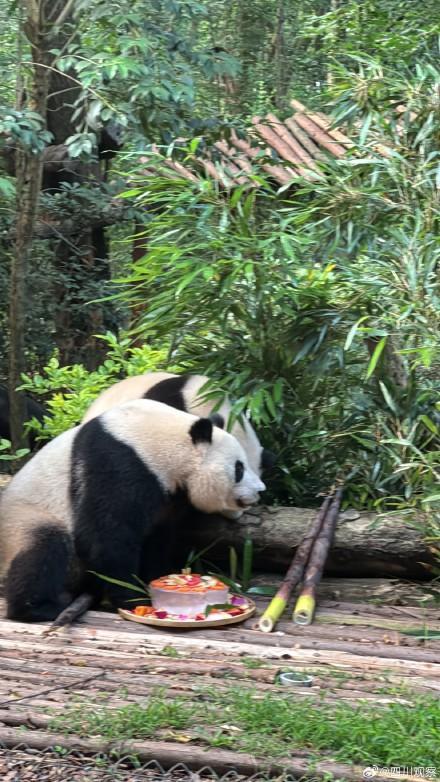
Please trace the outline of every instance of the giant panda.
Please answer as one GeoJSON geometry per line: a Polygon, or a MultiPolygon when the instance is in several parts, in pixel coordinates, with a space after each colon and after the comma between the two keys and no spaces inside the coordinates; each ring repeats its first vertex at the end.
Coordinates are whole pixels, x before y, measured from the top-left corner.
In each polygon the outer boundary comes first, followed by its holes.
{"type": "MultiPolygon", "coordinates": [[[[177,409],[186,411],[201,416],[209,416],[216,405],[216,400],[203,400],[202,388],[208,381],[208,377],[200,375],[178,375],[165,372],[155,372],[125,378],[100,394],[86,412],[83,421],[87,421],[114,406],[133,399],[148,398],[167,404],[177,409]]],[[[241,444],[247,455],[249,467],[260,476],[264,470],[273,466],[275,458],[273,454],[262,446],[250,422],[244,417],[241,422],[236,421],[231,428],[231,432],[241,444]]],[[[224,400],[217,411],[227,423],[232,406],[228,400],[224,400]]]]}
{"type": "Polygon", "coordinates": [[[8,618],[26,621],[52,620],[82,591],[92,592],[98,603],[104,592],[114,606],[123,606],[134,594],[126,588],[100,580],[93,572],[132,583],[137,576],[148,582],[153,575],[145,570],[145,550],[149,548],[152,533],[174,500],[185,494],[194,507],[208,513],[228,509],[232,511],[254,504],[265,487],[259,476],[250,469],[246,453],[236,439],[207,418],[184,412],[151,400],[136,400],[111,409],[87,422],[65,432],[44,446],[14,477],[0,500],[0,574],[4,575],[8,618]]]}
{"type": "MultiPolygon", "coordinates": [[[[213,408],[217,407],[215,399],[204,400],[202,388],[209,380],[207,376],[185,374],[179,375],[166,372],[152,372],[134,376],[130,376],[116,383],[98,396],[86,412],[83,421],[87,421],[119,404],[141,398],[153,399],[175,408],[201,416],[211,416],[213,408]]],[[[153,552],[162,551],[159,576],[182,566],[183,562],[179,531],[184,527],[184,519],[194,511],[188,502],[182,497],[170,507],[164,522],[155,532],[155,544],[144,556],[154,558],[149,564],[150,569],[159,568],[159,564],[153,552]]],[[[250,422],[244,416],[241,421],[234,422],[231,431],[246,452],[250,468],[260,476],[274,464],[275,456],[262,446],[250,422]]],[[[226,398],[218,409],[218,413],[227,424],[232,404],[226,398]]],[[[221,515],[232,520],[238,520],[243,514],[242,510],[221,509],[221,515]]]]}

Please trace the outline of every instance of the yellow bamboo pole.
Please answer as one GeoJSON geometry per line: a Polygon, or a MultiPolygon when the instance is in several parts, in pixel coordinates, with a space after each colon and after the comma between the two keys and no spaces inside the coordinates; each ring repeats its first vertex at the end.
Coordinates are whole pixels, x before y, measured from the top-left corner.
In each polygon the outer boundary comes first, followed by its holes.
{"type": "Polygon", "coordinates": [[[313,620],[316,604],[316,590],[321,579],[328,553],[333,540],[342,497],[342,488],[339,488],[332,499],[330,507],[326,514],[319,534],[314,541],[305,573],[301,592],[296,603],[293,614],[293,621],[300,625],[309,625],[313,620]]]}
{"type": "Polygon", "coordinates": [[[314,542],[320,531],[327,513],[330,504],[331,496],[325,498],[319,511],[306,534],[297,549],[295,555],[283,581],[277,593],[260,619],[258,625],[259,629],[264,632],[272,632],[275,626],[285,609],[291,594],[294,589],[301,580],[311,551],[313,547],[314,542]]]}

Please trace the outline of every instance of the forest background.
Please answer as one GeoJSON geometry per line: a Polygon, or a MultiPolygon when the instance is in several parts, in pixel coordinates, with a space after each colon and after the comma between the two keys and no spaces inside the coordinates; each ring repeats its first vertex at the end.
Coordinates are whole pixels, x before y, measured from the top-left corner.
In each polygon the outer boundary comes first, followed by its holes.
{"type": "MultiPolygon", "coordinates": [[[[433,547],[440,538],[439,170],[440,86],[437,0],[303,0],[197,1],[53,0],[0,2],[0,381],[42,397],[49,413],[44,425],[33,424],[39,436],[46,439],[77,423],[94,396],[121,376],[157,369],[206,373],[215,381],[208,393],[227,392],[236,402],[235,415],[249,411],[264,443],[278,453],[278,468],[271,481],[271,501],[310,505],[339,478],[346,482],[346,505],[406,512],[424,511],[433,547]],[[273,110],[281,120],[292,115],[291,98],[332,117],[354,143],[343,158],[321,160],[317,175],[280,188],[263,169],[264,155],[256,156],[251,185],[223,187],[213,179],[169,179],[162,162],[168,155],[190,167],[219,138],[246,134],[253,117],[273,110]],[[141,157],[155,149],[155,173],[146,177],[141,157]]],[[[13,450],[22,447],[23,394],[15,394],[13,402],[13,450]]],[[[11,458],[10,444],[2,442],[3,465],[11,458]]]]}

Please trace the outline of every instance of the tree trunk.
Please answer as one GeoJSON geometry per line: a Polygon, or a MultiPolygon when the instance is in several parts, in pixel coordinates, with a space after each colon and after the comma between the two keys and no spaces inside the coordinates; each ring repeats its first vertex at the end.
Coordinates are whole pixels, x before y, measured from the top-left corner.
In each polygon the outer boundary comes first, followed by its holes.
{"type": "MultiPolygon", "coordinates": [[[[29,260],[36,217],[42,176],[42,152],[37,153],[20,147],[17,151],[16,166],[17,177],[16,186],[16,236],[11,268],[11,280],[9,321],[10,339],[9,372],[10,422],[12,447],[14,451],[27,443],[23,433],[23,423],[25,419],[25,396],[15,391],[21,380],[21,374],[25,368],[24,356],[25,346],[25,322],[27,307],[27,283],[29,260]]],[[[47,67],[49,47],[43,33],[45,21],[44,9],[28,0],[24,0],[25,23],[24,29],[31,45],[33,68],[29,92],[29,107],[44,120],[46,113],[48,86],[48,72],[47,67]]],[[[17,82],[21,86],[21,63],[19,63],[17,82]]]]}
{"type": "MultiPolygon", "coordinates": [[[[14,448],[22,444],[22,423],[24,419],[24,405],[15,391],[24,370],[24,321],[26,309],[26,282],[28,275],[28,261],[32,238],[38,236],[37,210],[41,189],[52,194],[60,190],[61,182],[76,183],[94,188],[100,187],[105,178],[103,162],[96,159],[88,162],[69,159],[65,142],[67,138],[80,130],[82,117],[74,118],[81,95],[81,87],[69,73],[58,72],[53,49],[66,53],[68,44],[74,41],[76,34],[72,17],[73,1],[61,5],[53,0],[42,0],[38,3],[23,0],[23,30],[31,46],[33,67],[30,83],[25,85],[29,107],[40,116],[45,127],[52,135],[53,144],[38,155],[33,155],[22,149],[15,150],[12,144],[6,147],[2,156],[9,172],[17,177],[17,218],[14,230],[15,251],[11,274],[10,353],[9,382],[11,402],[11,424],[14,448]]],[[[50,234],[51,227],[57,240],[54,249],[54,264],[57,280],[54,290],[55,312],[55,341],[59,349],[61,363],[83,362],[90,370],[95,368],[105,357],[105,345],[94,336],[109,330],[118,331],[112,305],[87,302],[104,296],[104,286],[111,276],[104,221],[96,219],[96,213],[90,216],[87,199],[78,220],[79,202],[72,212],[73,231],[66,232],[51,217],[40,213],[40,222],[50,234]]],[[[100,142],[107,145],[102,154],[108,157],[112,154],[111,140],[100,131],[100,142]]],[[[22,74],[18,66],[17,94],[21,92],[22,74]]],[[[17,100],[17,109],[21,108],[21,96],[17,100]]]]}
{"type": "MultiPolygon", "coordinates": [[[[103,287],[111,277],[107,242],[104,224],[93,224],[85,208],[74,235],[67,236],[60,230],[54,249],[54,263],[57,281],[54,287],[55,310],[55,338],[61,364],[83,363],[89,370],[95,369],[105,357],[105,343],[96,339],[96,334],[117,330],[116,320],[111,318],[109,305],[90,301],[99,298],[104,294],[103,287]]],[[[78,132],[82,123],[82,117],[73,118],[77,109],[76,103],[80,97],[81,87],[72,81],[70,74],[53,71],[50,76],[47,122],[55,144],[62,147],[68,137],[78,132]]],[[[93,188],[99,187],[105,178],[99,160],[69,162],[65,167],[52,172],[46,165],[44,186],[52,192],[59,190],[62,182],[75,183],[93,188]]],[[[55,48],[63,50],[72,36],[69,25],[65,25],[57,34],[55,48]]]]}
{"type": "Polygon", "coordinates": [[[274,62],[274,74],[275,78],[274,93],[274,103],[277,109],[283,109],[286,102],[286,70],[285,47],[284,33],[285,15],[284,0],[279,0],[272,47],[271,58],[274,62]]]}
{"type": "Polygon", "coordinates": [[[25,322],[27,307],[27,283],[29,258],[37,209],[41,177],[41,157],[21,150],[17,152],[17,206],[16,239],[11,269],[9,327],[10,335],[9,374],[10,424],[12,447],[14,451],[26,445],[26,438],[23,432],[23,423],[25,419],[25,395],[14,390],[20,385],[21,375],[25,370],[24,354],[25,350],[25,322]]]}
{"type": "Polygon", "coordinates": [[[56,246],[54,262],[57,273],[57,281],[54,287],[54,294],[57,305],[55,315],[56,339],[60,360],[63,365],[81,362],[90,370],[94,370],[104,359],[106,351],[105,343],[96,338],[96,334],[103,334],[108,330],[117,331],[116,322],[109,320],[108,307],[104,304],[93,302],[88,304],[86,300],[102,295],[101,285],[110,279],[110,270],[103,225],[94,227],[88,224],[72,238],[62,237],[56,246]],[[90,294],[84,294],[88,289],[90,294]]]}
{"type": "MultiPolygon", "coordinates": [[[[434,558],[418,527],[413,527],[406,518],[395,516],[378,516],[373,513],[346,512],[339,515],[334,542],[329,554],[325,571],[327,575],[337,575],[347,577],[375,577],[429,579],[434,558]]],[[[184,544],[198,552],[215,541],[215,545],[204,555],[207,560],[227,566],[229,546],[235,547],[240,556],[244,540],[250,536],[254,545],[254,569],[285,573],[301,540],[316,514],[315,510],[287,507],[261,509],[258,513],[244,515],[242,520],[234,523],[219,516],[194,515],[184,533],[184,544]]],[[[419,517],[417,524],[422,524],[419,517]]]]}

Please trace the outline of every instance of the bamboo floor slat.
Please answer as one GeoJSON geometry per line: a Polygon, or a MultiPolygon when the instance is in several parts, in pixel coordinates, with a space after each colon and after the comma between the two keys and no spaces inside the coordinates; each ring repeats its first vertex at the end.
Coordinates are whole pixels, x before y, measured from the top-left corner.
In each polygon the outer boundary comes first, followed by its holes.
{"type": "MultiPolygon", "coordinates": [[[[181,631],[161,630],[127,622],[114,614],[91,611],[75,625],[48,636],[42,635],[47,625],[12,622],[4,619],[4,601],[0,598],[0,741],[3,734],[6,745],[12,748],[14,731],[21,742],[35,738],[35,746],[40,746],[44,736],[60,742],[60,736],[51,729],[50,717],[78,703],[115,708],[133,703],[143,703],[154,694],[170,700],[176,698],[197,702],[208,698],[210,689],[220,692],[239,687],[252,690],[255,697],[275,692],[287,698],[306,699],[318,695],[329,703],[343,702],[355,705],[362,701],[379,707],[390,702],[410,703],[419,693],[440,695],[440,639],[422,640],[405,634],[405,630],[440,629],[440,613],[433,607],[378,605],[321,599],[315,623],[305,629],[294,626],[287,615],[279,624],[274,634],[263,634],[255,628],[255,617],[240,625],[222,629],[181,631]],[[311,688],[282,688],[276,675],[285,668],[308,672],[314,677],[311,688]]],[[[267,601],[257,598],[257,613],[261,613],[267,601]]]]}

